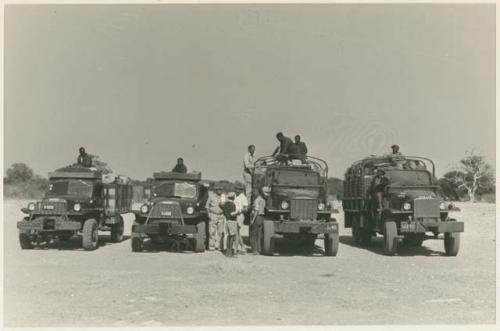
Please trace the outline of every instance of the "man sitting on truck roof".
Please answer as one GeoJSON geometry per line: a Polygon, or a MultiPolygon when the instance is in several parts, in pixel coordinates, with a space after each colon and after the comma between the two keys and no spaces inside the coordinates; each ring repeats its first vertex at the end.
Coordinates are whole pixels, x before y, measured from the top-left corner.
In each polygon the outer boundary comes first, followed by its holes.
{"type": "Polygon", "coordinates": [[[392,152],[389,156],[391,163],[399,169],[402,169],[405,160],[405,156],[400,152],[399,151],[400,147],[396,144],[394,144],[391,146],[392,152]]]}
{"type": "Polygon", "coordinates": [[[187,173],[187,167],[184,165],[183,160],[182,158],[178,158],[177,161],[177,163],[172,170],[172,172],[179,173],[187,173]]]}
{"type": "Polygon", "coordinates": [[[92,167],[92,160],[89,154],[87,154],[84,147],[80,147],[79,150],[79,155],[77,158],[77,164],[81,166],[89,168],[92,167]]]}
{"type": "Polygon", "coordinates": [[[277,160],[281,163],[285,163],[288,161],[288,157],[291,152],[290,148],[293,143],[291,139],[287,137],[281,132],[279,132],[276,136],[281,145],[277,147],[271,156],[275,156],[277,160]]]}

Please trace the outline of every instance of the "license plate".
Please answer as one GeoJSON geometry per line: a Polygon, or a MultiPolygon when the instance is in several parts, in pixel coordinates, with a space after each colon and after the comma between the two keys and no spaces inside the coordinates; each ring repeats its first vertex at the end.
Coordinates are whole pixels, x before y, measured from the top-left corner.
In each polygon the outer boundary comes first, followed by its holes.
{"type": "Polygon", "coordinates": [[[416,223],[401,223],[401,230],[404,231],[416,231],[416,223]]]}
{"type": "Polygon", "coordinates": [[[161,212],[161,215],[164,216],[171,216],[172,214],[172,212],[170,211],[165,211],[161,212]]]}
{"type": "Polygon", "coordinates": [[[46,210],[53,210],[54,208],[54,206],[52,205],[45,205],[44,208],[46,210]]]}

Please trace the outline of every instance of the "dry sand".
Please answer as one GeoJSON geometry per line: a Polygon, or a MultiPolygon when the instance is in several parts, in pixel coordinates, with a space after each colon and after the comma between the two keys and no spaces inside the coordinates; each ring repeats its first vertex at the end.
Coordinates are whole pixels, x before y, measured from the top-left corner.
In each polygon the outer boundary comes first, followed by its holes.
{"type": "MultiPolygon", "coordinates": [[[[349,229],[341,228],[341,241],[338,257],[322,257],[322,242],[318,241],[316,250],[283,247],[282,255],[272,257],[248,255],[229,260],[217,252],[195,253],[152,252],[132,253],[129,240],[114,244],[108,242],[108,234],[102,233],[102,246],[97,251],[87,252],[81,249],[77,238],[62,246],[56,245],[48,249],[20,250],[16,221],[21,219],[20,207],[26,205],[27,201],[4,201],[4,322],[6,327],[91,326],[235,325],[346,324],[430,324],[495,323],[495,206],[491,204],[458,204],[462,211],[456,218],[466,223],[458,257],[443,257],[443,240],[427,240],[421,248],[402,248],[399,256],[383,256],[380,236],[369,249],[353,246],[349,229]]],[[[130,233],[133,214],[126,217],[126,234],[130,233]]],[[[343,214],[338,214],[337,218],[343,226],[343,214]]]]}

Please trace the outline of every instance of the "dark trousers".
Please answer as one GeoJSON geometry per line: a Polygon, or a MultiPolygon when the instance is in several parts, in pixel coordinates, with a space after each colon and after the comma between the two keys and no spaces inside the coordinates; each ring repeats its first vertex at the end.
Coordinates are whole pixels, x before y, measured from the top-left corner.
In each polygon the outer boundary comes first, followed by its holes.
{"type": "Polygon", "coordinates": [[[257,216],[250,228],[252,252],[256,253],[260,253],[262,249],[261,244],[262,246],[263,230],[263,223],[264,221],[263,216],[257,216]]]}

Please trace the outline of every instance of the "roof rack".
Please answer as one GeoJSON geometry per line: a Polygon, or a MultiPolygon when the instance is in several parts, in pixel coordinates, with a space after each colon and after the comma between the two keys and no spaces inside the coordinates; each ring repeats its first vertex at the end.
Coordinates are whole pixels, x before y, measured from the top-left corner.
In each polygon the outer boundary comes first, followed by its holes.
{"type": "Polygon", "coordinates": [[[53,172],[49,172],[48,175],[49,179],[64,178],[87,179],[102,179],[102,173],[95,168],[91,167],[91,168],[75,165],[58,169],[53,172]]]}
{"type": "Polygon", "coordinates": [[[286,162],[281,162],[277,160],[275,156],[264,156],[259,158],[255,162],[255,168],[267,168],[276,167],[299,168],[308,168],[319,173],[323,177],[328,177],[328,167],[327,163],[323,160],[315,157],[306,156],[303,163],[296,164],[292,164],[290,160],[286,162]]]}
{"type": "Polygon", "coordinates": [[[181,173],[160,171],[162,172],[155,172],[152,177],[156,180],[177,180],[196,181],[200,181],[201,179],[201,172],[181,173]]]}
{"type": "MultiPolygon", "coordinates": [[[[379,163],[381,164],[384,163],[391,163],[391,159],[389,155],[379,156],[371,155],[373,156],[366,157],[353,163],[350,168],[357,165],[370,163],[375,165],[379,163]]],[[[430,159],[425,157],[415,156],[404,156],[404,160],[417,160],[425,162],[427,162],[431,165],[432,169],[432,175],[435,176],[435,166],[434,162],[430,159]]]]}

